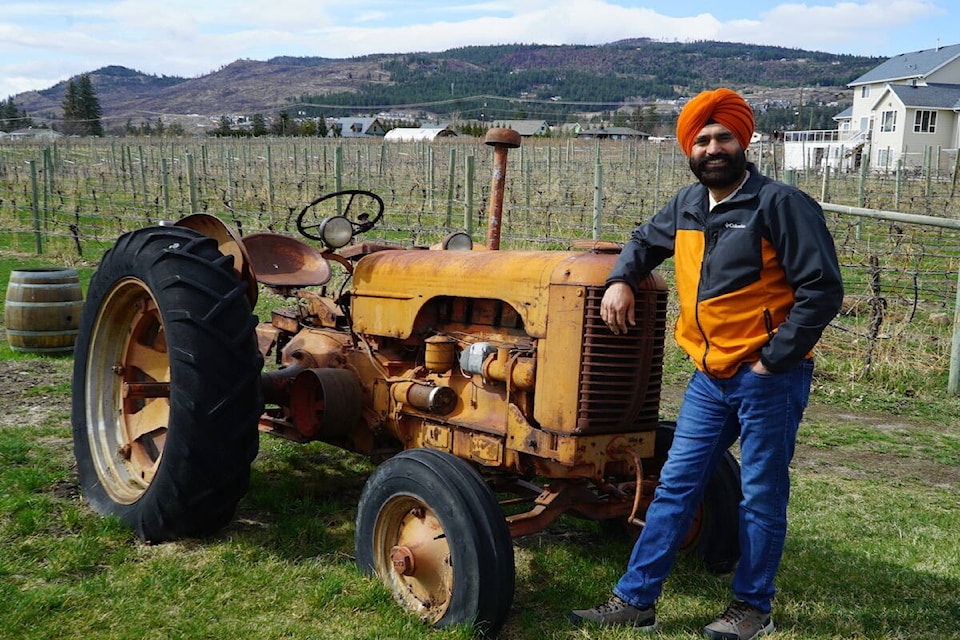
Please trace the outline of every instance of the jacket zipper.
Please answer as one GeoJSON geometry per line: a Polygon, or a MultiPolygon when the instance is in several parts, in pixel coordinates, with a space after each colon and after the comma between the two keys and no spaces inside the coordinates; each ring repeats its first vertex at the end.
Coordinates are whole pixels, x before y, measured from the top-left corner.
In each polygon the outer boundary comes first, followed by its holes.
{"type": "Polygon", "coordinates": [[[701,298],[700,296],[704,282],[707,278],[708,266],[708,260],[716,244],[718,237],[718,230],[710,230],[708,225],[704,223],[705,246],[700,271],[700,277],[698,280],[698,288],[695,309],[695,315],[697,327],[702,336],[704,347],[702,358],[702,365],[705,372],[711,375],[710,368],[707,362],[710,349],[710,343],[701,323],[699,314],[701,298]]]}

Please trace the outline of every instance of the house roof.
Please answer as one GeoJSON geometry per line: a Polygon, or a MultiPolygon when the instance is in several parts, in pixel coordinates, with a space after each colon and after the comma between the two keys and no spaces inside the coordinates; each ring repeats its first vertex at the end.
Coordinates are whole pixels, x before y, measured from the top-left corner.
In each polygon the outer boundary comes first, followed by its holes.
{"type": "Polygon", "coordinates": [[[341,131],[340,135],[343,137],[372,137],[371,129],[376,125],[380,124],[379,119],[374,117],[344,117],[334,119],[341,126],[341,131]]]}
{"type": "Polygon", "coordinates": [[[889,85],[889,88],[906,107],[931,108],[938,109],[960,109],[960,85],[948,84],[933,84],[917,86],[903,85],[889,85]]]}
{"type": "Polygon", "coordinates": [[[853,114],[853,110],[852,106],[848,107],[839,113],[833,116],[833,120],[838,120],[851,119],[853,114]]]}
{"type": "Polygon", "coordinates": [[[854,86],[906,80],[914,78],[924,78],[951,62],[960,57],[960,44],[952,45],[914,52],[900,54],[889,59],[851,82],[848,86],[854,86]]]}
{"type": "Polygon", "coordinates": [[[27,127],[29,128],[20,129],[9,133],[8,137],[13,138],[37,138],[50,139],[63,137],[63,134],[52,129],[27,127]]]}
{"type": "Polygon", "coordinates": [[[531,136],[548,131],[548,123],[544,120],[499,120],[494,123],[497,127],[512,129],[522,136],[531,136]]]}
{"type": "Polygon", "coordinates": [[[602,126],[597,128],[582,130],[579,135],[582,137],[611,137],[615,136],[622,137],[649,137],[651,134],[627,127],[606,127],[602,126]]]}

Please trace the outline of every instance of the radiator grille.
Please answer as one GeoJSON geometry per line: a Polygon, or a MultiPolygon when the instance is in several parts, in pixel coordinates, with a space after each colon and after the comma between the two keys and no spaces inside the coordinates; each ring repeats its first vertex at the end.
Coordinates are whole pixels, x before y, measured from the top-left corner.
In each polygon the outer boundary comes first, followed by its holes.
{"type": "Polygon", "coordinates": [[[657,428],[659,418],[659,403],[662,377],[663,347],[666,318],[666,291],[657,289],[641,290],[636,297],[636,312],[637,326],[630,329],[626,335],[614,335],[600,318],[600,305],[604,288],[591,287],[587,289],[576,433],[591,434],[638,431],[657,428]]]}

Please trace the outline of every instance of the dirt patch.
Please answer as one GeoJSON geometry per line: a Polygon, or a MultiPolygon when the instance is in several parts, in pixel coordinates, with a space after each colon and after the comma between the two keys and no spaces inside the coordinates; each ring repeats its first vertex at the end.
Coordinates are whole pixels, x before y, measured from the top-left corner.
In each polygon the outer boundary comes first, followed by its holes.
{"type": "Polygon", "coordinates": [[[69,386],[72,370],[72,362],[68,357],[31,360],[0,361],[0,427],[22,426],[27,427],[45,424],[54,416],[69,413],[70,397],[69,386]]]}
{"type": "MultiPolygon", "coordinates": [[[[956,490],[960,485],[960,466],[932,459],[929,451],[905,445],[894,452],[872,450],[868,444],[861,446],[829,446],[807,444],[801,434],[794,462],[794,468],[816,472],[831,473],[854,480],[884,477],[898,483],[919,483],[934,487],[956,490]]],[[[937,428],[930,425],[894,414],[872,411],[852,410],[848,407],[812,404],[806,411],[805,422],[816,422],[822,425],[855,425],[865,431],[907,440],[921,432],[937,428]]]]}

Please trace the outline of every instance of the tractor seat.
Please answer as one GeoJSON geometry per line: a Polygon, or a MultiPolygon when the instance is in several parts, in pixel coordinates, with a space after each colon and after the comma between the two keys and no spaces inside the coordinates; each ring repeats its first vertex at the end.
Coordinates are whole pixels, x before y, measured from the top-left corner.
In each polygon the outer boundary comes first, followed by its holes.
{"type": "Polygon", "coordinates": [[[242,242],[250,258],[257,281],[267,286],[281,288],[291,288],[322,285],[330,281],[331,271],[329,263],[319,250],[295,238],[281,234],[264,232],[253,234],[243,237],[242,242]]]}

